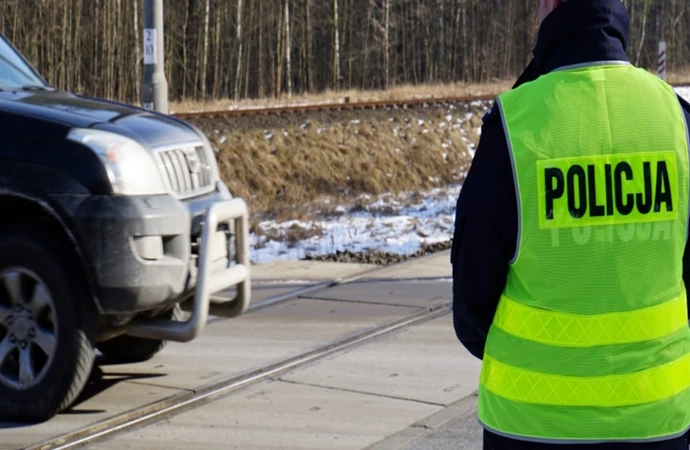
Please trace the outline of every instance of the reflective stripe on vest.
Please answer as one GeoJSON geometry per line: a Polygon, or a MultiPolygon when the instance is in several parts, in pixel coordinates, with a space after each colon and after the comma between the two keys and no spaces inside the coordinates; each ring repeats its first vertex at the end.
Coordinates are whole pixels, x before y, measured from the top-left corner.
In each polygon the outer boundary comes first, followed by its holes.
{"type": "Polygon", "coordinates": [[[655,402],[669,398],[690,388],[690,353],[668,364],[631,374],[596,377],[571,377],[539,373],[503,364],[489,357],[485,357],[482,381],[486,388],[495,394],[514,401],[544,405],[607,407],[629,406],[655,402]]]}
{"type": "Polygon", "coordinates": [[[689,157],[690,139],[681,107],[672,88],[651,74],[630,65],[611,64],[556,71],[498,97],[513,167],[519,222],[516,252],[510,264],[507,282],[487,340],[480,382],[478,413],[482,425],[499,434],[527,441],[566,443],[661,441],[682,435],[690,426],[690,333],[686,290],[682,280],[682,261],[688,234],[690,192],[689,157]]]}
{"type": "Polygon", "coordinates": [[[568,347],[584,347],[641,342],[663,337],[688,326],[688,314],[687,297],[685,292],[680,297],[656,306],[628,312],[610,313],[587,316],[547,311],[523,305],[505,296],[502,297],[494,319],[494,325],[515,336],[546,344],[568,347]]]}

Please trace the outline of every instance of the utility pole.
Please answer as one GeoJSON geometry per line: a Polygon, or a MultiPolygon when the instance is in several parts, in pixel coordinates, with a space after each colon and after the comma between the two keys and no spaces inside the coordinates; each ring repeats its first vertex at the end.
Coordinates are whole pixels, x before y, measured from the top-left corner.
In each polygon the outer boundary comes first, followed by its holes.
{"type": "Polygon", "coordinates": [[[144,69],[141,94],[141,101],[144,108],[166,114],[168,113],[168,85],[164,70],[164,27],[163,0],[144,0],[144,69]]]}

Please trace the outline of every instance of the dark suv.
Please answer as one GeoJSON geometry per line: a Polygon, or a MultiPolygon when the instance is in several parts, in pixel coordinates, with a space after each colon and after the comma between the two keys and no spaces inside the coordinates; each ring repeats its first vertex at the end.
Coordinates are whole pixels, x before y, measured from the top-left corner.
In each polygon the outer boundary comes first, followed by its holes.
{"type": "Polygon", "coordinates": [[[188,342],[201,332],[210,314],[234,318],[245,311],[250,301],[247,207],[243,200],[234,198],[220,178],[213,150],[203,133],[184,121],[131,106],[64,92],[50,87],[10,43],[0,35],[0,209],[0,308],[0,420],[45,420],[71,405],[80,393],[93,367],[95,347],[112,362],[139,362],[151,358],[168,341],[188,342]],[[230,288],[236,292],[231,301],[217,298],[211,294],[230,288]]]}

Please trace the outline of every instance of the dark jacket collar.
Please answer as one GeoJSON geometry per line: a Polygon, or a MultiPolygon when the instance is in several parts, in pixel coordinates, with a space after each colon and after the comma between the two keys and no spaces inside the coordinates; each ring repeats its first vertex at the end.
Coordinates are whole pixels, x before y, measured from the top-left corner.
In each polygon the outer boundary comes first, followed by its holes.
{"type": "Polygon", "coordinates": [[[628,61],[626,50],[630,22],[627,10],[620,0],[569,0],[553,11],[544,21],[539,31],[538,39],[534,52],[534,58],[518,80],[515,87],[536,79],[540,76],[562,67],[598,61],[628,61]]]}

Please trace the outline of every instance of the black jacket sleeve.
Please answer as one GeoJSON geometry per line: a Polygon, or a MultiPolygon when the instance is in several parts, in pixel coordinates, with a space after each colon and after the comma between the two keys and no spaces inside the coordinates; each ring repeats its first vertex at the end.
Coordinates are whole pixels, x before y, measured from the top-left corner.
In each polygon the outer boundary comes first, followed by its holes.
{"type": "MultiPolygon", "coordinates": [[[[456,224],[451,255],[453,270],[453,304],[454,326],[458,338],[471,354],[482,360],[487,335],[497,308],[500,297],[505,287],[509,264],[516,250],[518,226],[516,191],[506,136],[497,106],[495,104],[490,113],[485,117],[480,140],[472,165],[459,197],[456,213],[456,224]]],[[[515,83],[513,89],[537,79],[540,73],[536,62],[533,58],[515,83]]]]}
{"type": "MultiPolygon", "coordinates": [[[[683,273],[682,277],[686,287],[690,289],[690,245],[686,245],[683,261],[683,273]]],[[[686,124],[690,125],[690,104],[682,97],[678,96],[680,102],[685,113],[686,124]]],[[[688,300],[689,305],[688,310],[689,311],[688,315],[690,320],[690,296],[688,300]]]]}
{"type": "Polygon", "coordinates": [[[458,200],[456,215],[456,223],[451,256],[453,267],[453,298],[454,326],[457,336],[464,346],[477,358],[483,358],[485,341],[501,295],[505,287],[509,264],[515,252],[517,237],[517,207],[516,194],[507,142],[499,114],[495,110],[483,124],[481,138],[474,159],[458,200]]]}

